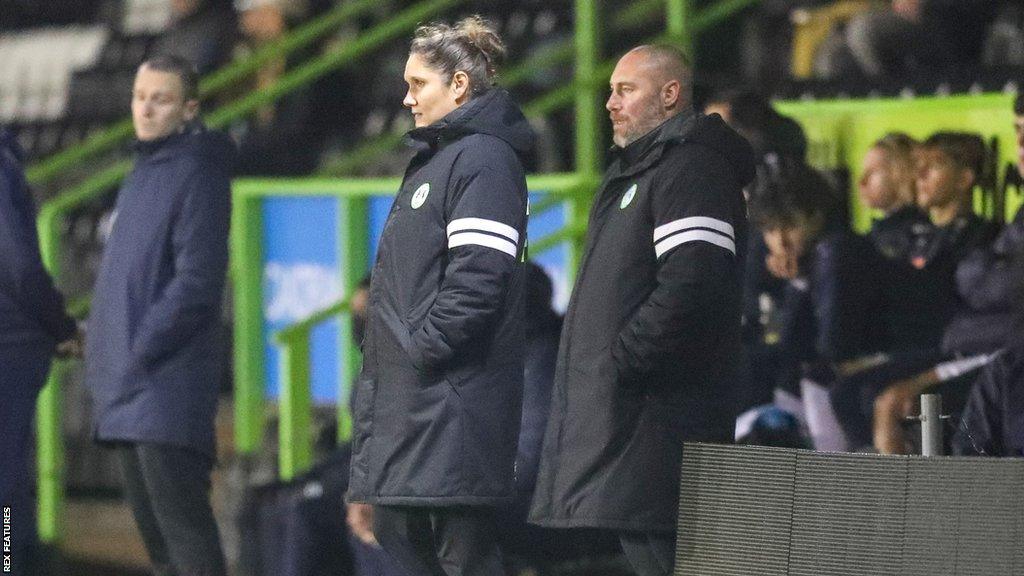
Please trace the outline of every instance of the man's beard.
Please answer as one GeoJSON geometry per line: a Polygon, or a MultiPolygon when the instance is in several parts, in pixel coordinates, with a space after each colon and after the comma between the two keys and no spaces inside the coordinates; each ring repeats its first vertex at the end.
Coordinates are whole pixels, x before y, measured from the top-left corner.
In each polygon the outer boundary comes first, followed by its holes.
{"type": "Polygon", "coordinates": [[[632,121],[627,123],[624,131],[621,136],[613,136],[614,143],[621,148],[625,148],[651,131],[660,125],[666,118],[657,99],[653,98],[647,102],[639,114],[632,121]]]}

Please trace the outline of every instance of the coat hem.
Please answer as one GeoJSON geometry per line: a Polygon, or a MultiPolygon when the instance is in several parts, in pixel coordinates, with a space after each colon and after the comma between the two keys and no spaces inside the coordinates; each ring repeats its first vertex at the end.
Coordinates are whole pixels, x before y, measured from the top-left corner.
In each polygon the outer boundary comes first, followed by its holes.
{"type": "Polygon", "coordinates": [[[577,517],[571,518],[531,518],[526,519],[529,524],[548,528],[593,528],[623,531],[666,532],[673,532],[678,528],[674,523],[665,524],[636,520],[609,518],[577,517]]]}
{"type": "Polygon", "coordinates": [[[511,504],[514,497],[467,496],[451,497],[446,496],[438,497],[412,496],[374,496],[350,495],[345,498],[347,503],[362,503],[386,506],[390,505],[401,506],[422,506],[437,507],[466,505],[471,506],[499,506],[511,504]]]}

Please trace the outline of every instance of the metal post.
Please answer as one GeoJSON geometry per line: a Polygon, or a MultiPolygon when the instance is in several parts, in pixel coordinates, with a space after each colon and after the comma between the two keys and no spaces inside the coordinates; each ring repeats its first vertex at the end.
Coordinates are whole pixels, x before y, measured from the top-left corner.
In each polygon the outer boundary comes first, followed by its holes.
{"type": "MultiPolygon", "coordinates": [[[[61,384],[65,363],[54,360],[44,388],[39,396],[36,409],[37,491],[37,527],[40,541],[50,544],[58,543],[62,536],[62,521],[64,501],[64,448],[61,423],[62,403],[61,384]]],[[[41,254],[44,264],[54,279],[59,282],[61,271],[60,261],[61,241],[59,229],[59,216],[51,210],[42,210],[38,219],[41,254]]]]}
{"type": "Polygon", "coordinates": [[[691,19],[692,9],[690,0],[667,0],[666,5],[666,26],[668,35],[673,43],[677,44],[692,61],[694,57],[694,39],[691,33],[691,19]]]}
{"type": "Polygon", "coordinates": [[[921,412],[920,419],[922,427],[922,456],[943,456],[943,440],[941,416],[942,406],[941,394],[926,394],[921,396],[921,412]]]}
{"type": "MultiPolygon", "coordinates": [[[[575,98],[575,171],[583,176],[584,184],[572,202],[572,222],[585,223],[588,217],[590,205],[601,168],[601,143],[599,87],[597,83],[597,72],[600,50],[598,41],[599,19],[598,13],[601,2],[597,0],[575,0],[575,72],[578,89],[575,98]]],[[[570,270],[574,277],[583,249],[583,244],[581,239],[572,243],[570,270]]]]}
{"type": "Polygon", "coordinates": [[[237,193],[233,193],[232,233],[230,241],[231,251],[232,278],[234,290],[234,440],[236,453],[252,455],[261,447],[264,422],[264,351],[262,317],[262,278],[260,273],[262,256],[260,239],[262,223],[260,203],[258,197],[237,193]]]}
{"type": "MultiPolygon", "coordinates": [[[[341,233],[340,244],[340,253],[345,263],[342,272],[345,289],[345,298],[351,300],[358,284],[366,272],[369,265],[368,252],[368,200],[364,198],[347,198],[340,202],[341,210],[339,229],[341,233]]],[[[337,437],[339,445],[351,440],[353,426],[349,403],[351,388],[359,371],[362,360],[362,355],[352,336],[352,313],[346,313],[341,319],[341,324],[339,348],[343,351],[342,358],[344,369],[340,371],[336,409],[337,437]]]]}
{"type": "Polygon", "coordinates": [[[310,361],[311,334],[310,329],[304,329],[286,342],[280,350],[280,379],[281,385],[279,399],[279,477],[286,482],[311,468],[313,458],[311,424],[310,361]]]}

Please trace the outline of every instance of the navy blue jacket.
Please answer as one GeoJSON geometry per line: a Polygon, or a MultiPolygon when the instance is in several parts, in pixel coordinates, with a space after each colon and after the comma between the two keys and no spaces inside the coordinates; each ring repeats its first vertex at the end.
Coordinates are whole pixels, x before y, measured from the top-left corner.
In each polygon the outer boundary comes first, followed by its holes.
{"type": "Polygon", "coordinates": [[[990,246],[975,250],[959,263],[956,270],[956,287],[962,302],[957,314],[946,328],[942,344],[943,350],[952,353],[970,354],[993,351],[1006,345],[1024,310],[1024,208],[1021,208],[990,246]]]}
{"type": "Polygon", "coordinates": [[[71,338],[75,332],[75,322],[65,314],[64,301],[42,264],[38,243],[34,206],[22,170],[22,152],[11,133],[0,129],[0,345],[32,343],[53,347],[55,343],[71,338]]]}
{"type": "Polygon", "coordinates": [[[119,192],[114,223],[105,251],[95,289],[88,327],[86,351],[86,384],[94,396],[96,436],[99,441],[138,441],[171,444],[214,455],[213,422],[217,398],[220,354],[218,330],[227,263],[230,208],[230,176],[235,147],[224,135],[197,128],[154,142],[140,143],[136,165],[119,192]]]}
{"type": "Polygon", "coordinates": [[[836,229],[827,233],[813,246],[802,265],[806,272],[804,277],[787,285],[781,312],[783,316],[780,341],[783,357],[779,386],[792,390],[804,373],[803,366],[815,370],[814,375],[827,374],[830,366],[880,350],[881,329],[873,317],[873,312],[880,306],[881,294],[875,272],[879,260],[868,240],[844,229],[836,229]]]}
{"type": "Polygon", "coordinates": [[[986,367],[973,386],[959,426],[952,442],[954,455],[984,455],[1000,457],[1024,457],[1024,347],[1018,344],[1002,354],[986,367]]]}
{"type": "Polygon", "coordinates": [[[526,243],[527,189],[520,157],[532,147],[532,133],[523,115],[501,89],[482,94],[433,125],[409,133],[419,149],[409,166],[382,233],[371,283],[363,367],[357,386],[349,500],[382,504],[428,506],[509,504],[514,494],[513,473],[524,375],[524,267],[521,261],[526,243]]]}

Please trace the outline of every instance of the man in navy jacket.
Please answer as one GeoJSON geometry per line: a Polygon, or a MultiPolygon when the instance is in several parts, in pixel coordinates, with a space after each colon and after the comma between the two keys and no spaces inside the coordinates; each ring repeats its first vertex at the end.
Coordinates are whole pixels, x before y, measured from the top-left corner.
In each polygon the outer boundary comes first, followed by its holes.
{"type": "Polygon", "coordinates": [[[218,393],[219,319],[227,265],[230,206],[230,175],[235,146],[223,135],[205,130],[196,121],[198,106],[195,73],[189,62],[175,57],[157,57],[140,65],[133,88],[132,108],[138,154],[135,165],[118,194],[114,221],[97,281],[88,329],[86,384],[93,396],[96,439],[118,446],[124,473],[126,494],[157,574],[226,575],[218,533],[209,503],[210,473],[215,457],[213,425],[218,393]]]}
{"type": "Polygon", "coordinates": [[[0,129],[0,397],[0,509],[6,516],[9,508],[12,540],[9,553],[13,573],[26,573],[34,535],[33,504],[31,500],[31,481],[28,464],[31,442],[31,425],[36,398],[43,385],[55,346],[64,353],[78,347],[75,324],[64,311],[64,301],[42,264],[35,225],[35,212],[22,170],[22,152],[11,133],[0,129]]]}

